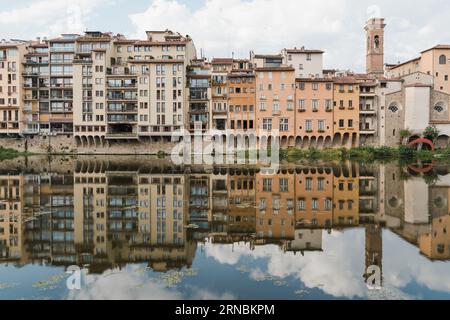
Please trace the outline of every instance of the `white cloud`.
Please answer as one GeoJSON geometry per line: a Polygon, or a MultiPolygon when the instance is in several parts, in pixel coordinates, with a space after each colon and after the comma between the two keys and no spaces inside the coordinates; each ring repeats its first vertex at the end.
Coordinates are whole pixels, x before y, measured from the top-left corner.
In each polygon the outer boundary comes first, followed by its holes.
{"type": "Polygon", "coordinates": [[[346,233],[334,232],[324,238],[323,248],[325,252],[307,253],[303,256],[285,253],[278,247],[273,245],[257,246],[252,252],[246,244],[223,245],[205,244],[205,251],[206,255],[213,258],[220,263],[238,266],[238,263],[252,259],[267,259],[267,264],[264,269],[254,267],[250,272],[249,277],[254,280],[263,279],[265,274],[270,276],[282,278],[293,277],[304,283],[307,288],[321,288],[326,294],[336,297],[345,297],[349,298],[366,297],[367,291],[362,276],[364,272],[364,234],[357,229],[346,233]]]}
{"type": "Polygon", "coordinates": [[[380,0],[333,0],[311,1],[287,0],[207,0],[195,10],[177,0],[153,0],[146,11],[133,14],[129,16],[136,29],[135,36],[142,36],[145,30],[168,28],[192,36],[198,48],[206,49],[206,56],[231,56],[232,52],[241,57],[247,57],[250,50],[268,53],[277,52],[284,47],[305,46],[311,48],[324,49],[327,53],[325,60],[326,67],[350,68],[363,71],[365,63],[365,39],[363,27],[366,20],[375,15],[381,15],[385,17],[388,24],[386,31],[386,62],[394,62],[414,57],[421,51],[440,42],[450,42],[450,34],[441,31],[448,29],[449,25],[450,3],[439,0],[430,0],[425,2],[421,0],[402,1],[380,0]]]}
{"type": "Polygon", "coordinates": [[[57,36],[62,33],[80,33],[85,31],[87,23],[92,17],[94,10],[103,4],[111,2],[108,0],[79,0],[75,1],[67,0],[40,0],[36,1],[32,1],[28,6],[18,7],[8,10],[0,11],[0,27],[2,38],[18,38],[29,39],[36,36],[57,36]]]}

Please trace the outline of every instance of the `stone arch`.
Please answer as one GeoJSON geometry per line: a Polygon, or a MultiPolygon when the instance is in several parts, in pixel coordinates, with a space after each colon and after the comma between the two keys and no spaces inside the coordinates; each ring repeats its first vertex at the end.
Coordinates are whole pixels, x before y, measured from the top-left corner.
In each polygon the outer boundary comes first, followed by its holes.
{"type": "Polygon", "coordinates": [[[288,142],[288,146],[291,147],[295,147],[295,137],[293,136],[289,136],[288,142]]]}
{"type": "Polygon", "coordinates": [[[295,147],[297,148],[301,148],[302,146],[302,138],[299,136],[297,136],[295,140],[295,147]]]}
{"type": "Polygon", "coordinates": [[[75,140],[76,144],[77,147],[81,146],[82,142],[80,137],[79,136],[75,136],[75,140]]]}
{"type": "Polygon", "coordinates": [[[358,139],[358,135],[357,133],[353,133],[352,136],[351,141],[352,139],[352,147],[354,148],[358,147],[359,143],[358,139]]]}
{"type": "Polygon", "coordinates": [[[260,150],[264,150],[268,149],[268,137],[264,135],[259,138],[259,148],[260,150]]]}
{"type": "Polygon", "coordinates": [[[332,146],[332,138],[331,136],[327,136],[325,139],[324,144],[324,148],[331,148],[332,146]]]}
{"type": "Polygon", "coordinates": [[[324,144],[324,140],[325,140],[323,136],[320,136],[317,141],[317,148],[319,149],[323,149],[325,147],[324,144]]]}
{"type": "Polygon", "coordinates": [[[338,147],[342,146],[342,138],[341,133],[336,133],[334,136],[332,143],[333,148],[334,147],[338,147]]]}
{"type": "Polygon", "coordinates": [[[83,147],[88,147],[88,141],[86,136],[81,136],[81,142],[83,147]]]}
{"type": "Polygon", "coordinates": [[[346,147],[350,147],[349,146],[351,142],[350,139],[350,135],[347,131],[347,133],[344,133],[342,140],[342,145],[346,147]]]}
{"type": "Polygon", "coordinates": [[[310,138],[308,136],[304,136],[306,137],[303,137],[302,148],[305,149],[310,147],[310,138]]]}
{"type": "Polygon", "coordinates": [[[445,148],[449,146],[449,141],[450,137],[447,135],[439,135],[436,141],[436,148],[445,148]]]}
{"type": "Polygon", "coordinates": [[[312,136],[310,142],[310,148],[316,148],[317,146],[317,138],[314,136],[312,136]]]}
{"type": "Polygon", "coordinates": [[[287,148],[288,144],[288,137],[286,136],[282,136],[281,143],[281,147],[283,148],[287,148]]]}

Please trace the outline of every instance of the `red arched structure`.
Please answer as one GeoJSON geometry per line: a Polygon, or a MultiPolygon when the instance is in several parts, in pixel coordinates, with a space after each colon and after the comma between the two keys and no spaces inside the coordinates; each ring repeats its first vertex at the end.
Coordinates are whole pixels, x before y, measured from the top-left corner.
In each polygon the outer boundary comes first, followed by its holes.
{"type": "Polygon", "coordinates": [[[430,146],[432,151],[435,151],[435,145],[431,140],[424,138],[419,138],[409,143],[409,146],[415,146],[422,143],[422,144],[426,144],[430,146]]]}
{"type": "Polygon", "coordinates": [[[437,163],[436,159],[431,162],[433,163],[427,165],[423,167],[415,166],[417,165],[412,165],[408,166],[409,169],[414,172],[418,174],[425,174],[431,172],[437,163]]]}

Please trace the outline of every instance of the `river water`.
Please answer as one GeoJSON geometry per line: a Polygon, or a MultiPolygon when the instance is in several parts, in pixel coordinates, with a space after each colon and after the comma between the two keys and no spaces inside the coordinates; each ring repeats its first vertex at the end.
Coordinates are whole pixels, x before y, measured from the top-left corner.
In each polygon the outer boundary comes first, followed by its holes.
{"type": "Polygon", "coordinates": [[[0,299],[329,299],[450,299],[450,167],[436,163],[410,165],[325,162],[285,164],[274,174],[263,173],[258,167],[241,165],[175,166],[168,160],[146,157],[28,157],[0,162],[0,299]]]}

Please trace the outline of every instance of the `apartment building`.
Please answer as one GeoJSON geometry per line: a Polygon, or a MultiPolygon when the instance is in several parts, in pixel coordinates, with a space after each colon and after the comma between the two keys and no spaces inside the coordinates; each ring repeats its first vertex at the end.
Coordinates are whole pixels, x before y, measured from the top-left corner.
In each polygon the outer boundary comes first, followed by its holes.
{"type": "Polygon", "coordinates": [[[250,72],[236,72],[228,74],[228,90],[229,94],[228,105],[228,127],[235,136],[239,135],[244,136],[255,135],[256,129],[255,123],[256,117],[255,103],[256,81],[254,73],[250,72]]]}
{"type": "Polygon", "coordinates": [[[295,71],[292,67],[280,66],[278,67],[258,67],[255,69],[256,83],[256,122],[257,134],[260,139],[269,138],[276,132],[281,136],[281,147],[293,146],[295,143],[295,122],[296,118],[295,107],[295,71]]]}
{"type": "Polygon", "coordinates": [[[17,175],[12,176],[0,176],[0,262],[18,262],[24,258],[25,252],[23,252],[23,222],[22,209],[23,204],[22,200],[24,184],[23,176],[17,175]]]}
{"type": "Polygon", "coordinates": [[[333,145],[351,147],[355,147],[359,145],[359,90],[359,82],[355,77],[349,76],[342,76],[333,78],[334,96],[334,138],[333,145]]]}
{"type": "Polygon", "coordinates": [[[227,77],[229,73],[233,70],[233,59],[227,58],[214,58],[211,63],[212,67],[212,119],[213,122],[212,127],[213,129],[223,131],[229,128],[228,123],[228,94],[227,77]]]}
{"type": "Polygon", "coordinates": [[[379,108],[377,96],[376,96],[378,84],[374,78],[368,77],[361,77],[359,85],[360,86],[359,109],[360,118],[359,119],[360,144],[367,145],[375,145],[379,140],[378,115],[379,108]]]}
{"type": "Polygon", "coordinates": [[[354,164],[347,163],[343,167],[341,171],[336,171],[333,178],[333,199],[334,203],[333,218],[333,227],[340,227],[344,228],[359,225],[359,203],[360,199],[359,194],[359,174],[356,168],[354,168],[354,164]]]}
{"type": "Polygon", "coordinates": [[[332,79],[322,78],[296,78],[296,98],[297,108],[295,134],[297,147],[316,147],[318,148],[331,147],[334,133],[333,93],[333,83],[332,79]]]}
{"type": "Polygon", "coordinates": [[[83,109],[76,112],[75,131],[78,143],[86,144],[133,140],[156,142],[171,140],[172,133],[183,128],[186,120],[187,101],[186,70],[191,60],[195,58],[195,48],[191,39],[169,31],[148,31],[146,41],[126,39],[121,35],[114,36],[97,32],[89,32],[77,40],[79,51],[75,65],[77,88],[75,100],[77,106],[83,109]]]}
{"type": "Polygon", "coordinates": [[[196,60],[193,60],[189,67],[188,76],[189,100],[188,117],[187,126],[186,126],[191,133],[197,132],[203,134],[210,130],[212,126],[211,98],[212,94],[212,81],[211,64],[204,59],[200,59],[196,60]]]}
{"type": "Polygon", "coordinates": [[[242,174],[229,175],[228,180],[228,191],[229,197],[228,212],[229,220],[227,231],[229,235],[245,237],[246,234],[254,234],[256,231],[256,203],[255,205],[256,197],[256,177],[254,173],[250,172],[246,175],[242,174]]]}
{"type": "Polygon", "coordinates": [[[321,50],[314,50],[303,48],[283,49],[281,54],[283,58],[283,64],[287,65],[295,69],[295,78],[323,78],[323,56],[324,52],[321,50]]]}
{"type": "MultiPolygon", "coordinates": [[[[33,42],[28,46],[23,63],[24,96],[23,103],[23,117],[24,125],[22,133],[25,135],[36,135],[40,133],[40,113],[42,109],[43,114],[49,110],[50,104],[50,66],[49,47],[47,42],[39,40],[33,42]]],[[[64,81],[61,83],[53,82],[53,87],[64,87],[64,81]]],[[[70,89],[70,83],[66,83],[68,86],[70,89]]]]}
{"type": "Polygon", "coordinates": [[[42,108],[40,111],[40,131],[47,134],[60,134],[73,135],[73,115],[74,111],[73,94],[73,61],[75,56],[76,46],[76,39],[80,36],[75,34],[64,34],[61,37],[49,40],[49,67],[50,87],[49,106],[48,110],[42,108]]]}
{"type": "Polygon", "coordinates": [[[400,77],[416,73],[418,72],[433,76],[433,86],[434,90],[450,94],[450,84],[449,80],[450,72],[450,45],[438,45],[421,52],[421,56],[411,60],[394,65],[389,65],[386,72],[389,77],[400,77]]]}
{"type": "Polygon", "coordinates": [[[263,239],[269,242],[276,241],[293,240],[295,231],[295,183],[294,179],[295,175],[287,173],[280,173],[274,175],[268,176],[260,173],[256,174],[256,204],[257,208],[256,219],[256,232],[258,239],[263,239]]]}
{"type": "Polygon", "coordinates": [[[23,97],[24,85],[22,74],[23,72],[23,62],[26,51],[26,43],[17,41],[9,41],[11,42],[2,41],[0,44],[0,135],[5,136],[11,136],[16,137],[20,135],[23,130],[24,117],[23,113],[22,102],[23,97]]]}
{"type": "Polygon", "coordinates": [[[331,228],[333,220],[333,194],[334,188],[333,184],[334,180],[333,171],[331,168],[322,168],[317,170],[304,169],[295,175],[295,191],[296,199],[295,213],[296,225],[299,229],[306,228],[331,228]]]}

